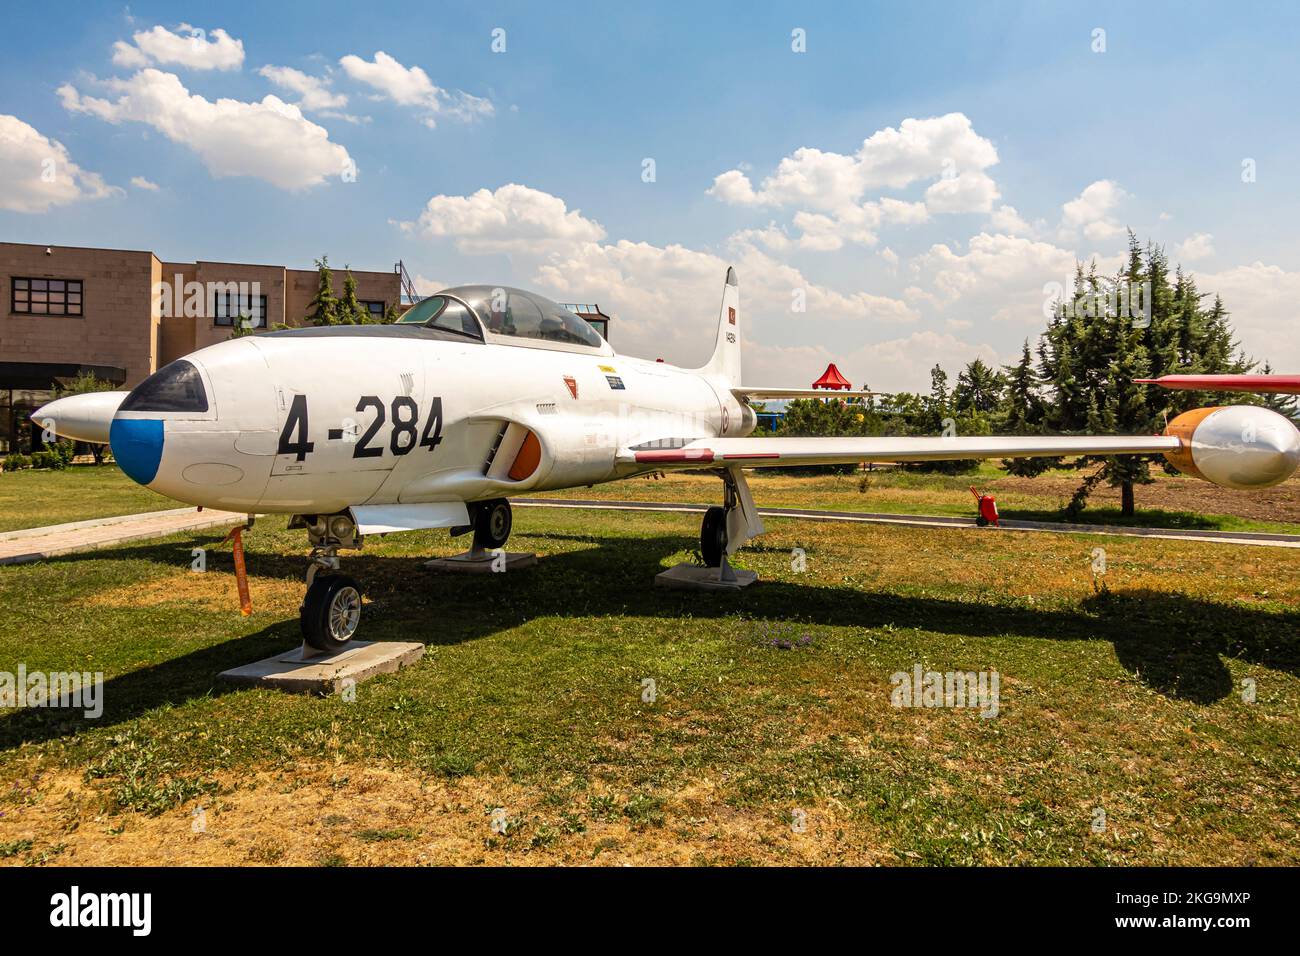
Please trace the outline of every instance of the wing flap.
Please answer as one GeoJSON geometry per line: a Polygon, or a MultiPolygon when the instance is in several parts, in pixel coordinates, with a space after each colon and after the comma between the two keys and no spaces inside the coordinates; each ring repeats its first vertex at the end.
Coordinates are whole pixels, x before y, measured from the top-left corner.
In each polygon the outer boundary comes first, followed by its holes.
{"type": "Polygon", "coordinates": [[[1070,456],[1088,454],[1108,455],[1176,452],[1181,446],[1180,440],[1174,436],[974,436],[966,437],[825,437],[803,438],[713,438],[696,440],[679,448],[625,449],[619,456],[620,461],[668,467],[689,468],[711,463],[757,467],[789,465],[1003,458],[1070,456]]]}

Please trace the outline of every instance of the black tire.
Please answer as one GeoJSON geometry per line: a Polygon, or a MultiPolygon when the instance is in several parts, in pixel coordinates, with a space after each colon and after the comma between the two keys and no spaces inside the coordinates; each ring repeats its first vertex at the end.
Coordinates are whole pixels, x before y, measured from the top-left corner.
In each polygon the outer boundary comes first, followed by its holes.
{"type": "Polygon", "coordinates": [[[726,512],[724,508],[714,505],[705,512],[701,528],[701,554],[707,567],[720,567],[727,547],[726,512]]]}
{"type": "Polygon", "coordinates": [[[308,645],[318,650],[329,653],[340,651],[348,645],[354,637],[359,626],[361,611],[361,590],[357,582],[348,575],[332,575],[316,576],[306,593],[300,612],[300,625],[304,639],[308,645]]]}
{"type": "Polygon", "coordinates": [[[478,503],[473,516],[474,536],[474,543],[477,548],[484,550],[491,550],[504,547],[510,535],[512,526],[512,511],[508,500],[501,498],[478,503]]]}
{"type": "Polygon", "coordinates": [[[982,515],[978,515],[975,520],[978,527],[984,527],[989,524],[989,520],[982,515]]]}

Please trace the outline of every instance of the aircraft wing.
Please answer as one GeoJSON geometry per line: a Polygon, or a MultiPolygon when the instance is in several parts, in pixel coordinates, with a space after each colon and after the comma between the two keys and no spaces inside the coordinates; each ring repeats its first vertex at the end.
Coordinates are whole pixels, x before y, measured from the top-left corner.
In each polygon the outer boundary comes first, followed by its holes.
{"type": "Polygon", "coordinates": [[[674,448],[657,447],[627,448],[619,455],[619,461],[671,468],[689,468],[709,464],[755,467],[843,463],[1070,456],[1089,454],[1107,455],[1176,452],[1182,445],[1177,436],[972,436],[968,437],[842,437],[710,438],[698,439],[674,448]]]}
{"type": "Polygon", "coordinates": [[[862,397],[889,394],[882,392],[863,390],[829,390],[823,389],[746,386],[733,386],[730,391],[739,401],[756,400],[776,400],[806,398],[862,397]]]}
{"type": "Polygon", "coordinates": [[[1300,394],[1300,375],[1272,374],[1208,374],[1204,375],[1182,374],[1173,374],[1154,379],[1134,379],[1136,383],[1155,384],[1169,389],[1182,390],[1227,391],[1284,394],[1300,394]]]}

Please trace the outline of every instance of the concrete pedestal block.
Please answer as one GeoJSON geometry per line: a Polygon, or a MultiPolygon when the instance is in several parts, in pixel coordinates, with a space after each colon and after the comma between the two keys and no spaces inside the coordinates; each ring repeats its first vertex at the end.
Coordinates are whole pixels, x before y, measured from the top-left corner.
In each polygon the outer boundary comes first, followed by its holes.
{"type": "Polygon", "coordinates": [[[244,686],[267,687],[295,693],[336,694],[348,687],[350,681],[353,686],[379,674],[391,673],[417,662],[424,653],[424,644],[405,642],[375,642],[353,641],[343,651],[333,654],[320,654],[301,648],[222,672],[217,679],[244,686]]]}
{"type": "Polygon", "coordinates": [[[533,553],[505,552],[496,553],[474,550],[450,557],[432,559],[422,565],[427,569],[446,572],[479,574],[492,573],[504,573],[529,567],[537,564],[537,555],[533,553]]]}
{"type": "Polygon", "coordinates": [[[656,575],[655,582],[656,586],[679,589],[714,591],[738,591],[756,582],[758,578],[756,572],[740,569],[734,569],[724,564],[723,568],[712,568],[686,563],[682,563],[656,575]]]}

